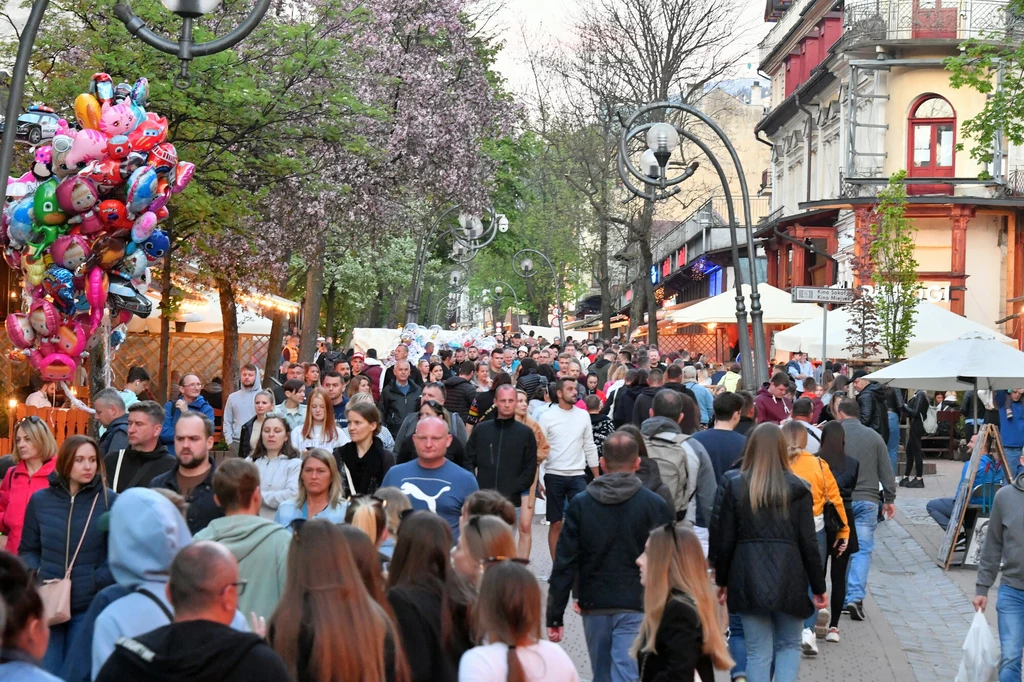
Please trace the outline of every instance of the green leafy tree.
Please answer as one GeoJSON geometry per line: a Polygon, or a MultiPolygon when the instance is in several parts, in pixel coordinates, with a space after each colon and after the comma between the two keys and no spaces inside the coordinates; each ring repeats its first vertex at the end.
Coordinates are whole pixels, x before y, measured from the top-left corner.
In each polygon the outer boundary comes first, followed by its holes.
{"type": "Polygon", "coordinates": [[[917,302],[917,262],[914,257],[916,225],[905,216],[907,194],[905,185],[906,171],[901,170],[891,176],[888,185],[877,193],[879,201],[869,228],[870,239],[869,256],[874,266],[871,278],[874,285],[874,304],[880,324],[881,342],[892,360],[904,358],[912,334],[917,302]]]}
{"type": "Polygon", "coordinates": [[[850,323],[846,330],[847,344],[843,349],[849,352],[850,359],[855,362],[862,361],[878,356],[881,350],[879,321],[874,299],[868,295],[863,287],[859,287],[854,290],[855,299],[845,308],[849,313],[850,323]]]}

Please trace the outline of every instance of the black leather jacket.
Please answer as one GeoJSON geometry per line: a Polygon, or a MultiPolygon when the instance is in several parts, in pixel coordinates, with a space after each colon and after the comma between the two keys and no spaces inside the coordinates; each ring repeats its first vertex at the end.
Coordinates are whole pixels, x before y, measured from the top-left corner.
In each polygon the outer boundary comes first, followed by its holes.
{"type": "Polygon", "coordinates": [[[888,416],[886,405],[886,388],[878,383],[871,383],[856,396],[860,411],[859,422],[879,433],[886,442],[888,442],[889,432],[888,416]]]}

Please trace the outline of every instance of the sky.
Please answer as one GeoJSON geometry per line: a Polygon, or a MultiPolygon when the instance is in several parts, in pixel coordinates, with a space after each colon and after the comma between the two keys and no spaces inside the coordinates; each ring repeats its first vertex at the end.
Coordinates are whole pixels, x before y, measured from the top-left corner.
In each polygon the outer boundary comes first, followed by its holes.
{"type": "MultiPolygon", "coordinates": [[[[544,51],[570,41],[572,24],[578,8],[588,0],[505,0],[504,5],[492,21],[493,29],[506,43],[505,49],[498,56],[496,69],[507,79],[509,87],[515,92],[522,93],[530,88],[530,72],[525,63],[528,49],[544,51]]],[[[763,22],[764,3],[754,0],[737,0],[743,7],[737,21],[737,44],[746,56],[738,63],[736,76],[752,77],[757,67],[757,45],[772,25],[763,22]]]]}

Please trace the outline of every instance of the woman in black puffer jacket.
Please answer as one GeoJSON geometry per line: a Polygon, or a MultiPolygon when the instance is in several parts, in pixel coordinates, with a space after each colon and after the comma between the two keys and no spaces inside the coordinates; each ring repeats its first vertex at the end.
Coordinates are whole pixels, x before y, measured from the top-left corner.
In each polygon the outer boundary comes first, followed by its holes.
{"type": "Polygon", "coordinates": [[[68,672],[62,669],[69,648],[82,624],[93,598],[99,591],[115,582],[107,563],[108,547],[107,536],[100,518],[109,511],[118,494],[106,488],[104,467],[96,441],[86,436],[75,435],[66,439],[58,451],[55,471],[49,476],[49,487],[33,494],[27,507],[23,535],[17,552],[30,570],[35,572],[37,582],[63,578],[71,567],[70,621],[51,626],[49,644],[42,662],[46,670],[65,679],[68,672]]]}
{"type": "Polygon", "coordinates": [[[728,611],[741,617],[746,645],[746,677],[749,682],[769,682],[774,652],[775,664],[774,679],[778,682],[796,682],[799,671],[803,622],[813,611],[827,607],[826,588],[815,531],[812,495],[806,484],[789,471],[787,446],[780,427],[766,422],[755,429],[748,440],[740,468],[726,473],[718,490],[710,532],[709,556],[715,568],[720,597],[727,597],[728,611]],[[813,604],[808,592],[808,585],[815,596],[813,604]]]}

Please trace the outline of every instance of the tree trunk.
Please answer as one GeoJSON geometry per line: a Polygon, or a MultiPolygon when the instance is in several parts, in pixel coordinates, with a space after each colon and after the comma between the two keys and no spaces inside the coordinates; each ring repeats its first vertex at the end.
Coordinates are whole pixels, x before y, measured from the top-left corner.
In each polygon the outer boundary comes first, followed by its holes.
{"type": "Polygon", "coordinates": [[[336,304],[337,284],[333,280],[329,286],[326,301],[326,336],[335,337],[336,304]]]}
{"type": "Polygon", "coordinates": [[[613,313],[611,295],[611,280],[608,260],[609,224],[606,220],[598,219],[600,245],[598,257],[598,283],[600,288],[601,302],[602,338],[607,340],[612,337],[611,317],[613,313]]]}
{"type": "MultiPolygon", "coordinates": [[[[285,322],[286,314],[276,310],[272,318],[272,325],[268,344],[267,357],[264,368],[262,385],[267,389],[277,385],[270,378],[277,378],[280,372],[281,360],[281,350],[284,344],[285,322]]],[[[282,295],[288,296],[288,269],[286,266],[279,285],[279,289],[282,295]]],[[[290,250],[283,253],[283,262],[289,263],[291,256],[290,250]]]]}
{"type": "Polygon", "coordinates": [[[316,339],[318,335],[321,308],[323,297],[324,264],[322,258],[317,258],[316,262],[308,266],[306,281],[306,291],[305,302],[301,312],[302,316],[302,329],[300,339],[299,356],[301,362],[312,362],[316,346],[316,339]]]}
{"type": "Polygon", "coordinates": [[[226,396],[237,389],[236,381],[239,370],[239,343],[235,294],[231,282],[224,278],[217,278],[216,282],[218,288],[223,325],[223,348],[221,374],[223,395],[226,396]]]}

